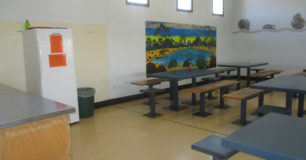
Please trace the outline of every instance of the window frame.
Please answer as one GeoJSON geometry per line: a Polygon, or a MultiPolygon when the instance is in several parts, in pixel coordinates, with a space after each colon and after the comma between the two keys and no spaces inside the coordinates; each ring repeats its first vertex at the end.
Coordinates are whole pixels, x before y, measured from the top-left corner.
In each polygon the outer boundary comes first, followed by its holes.
{"type": "Polygon", "coordinates": [[[150,7],[150,0],[147,0],[147,4],[142,4],[130,2],[127,1],[129,0],[126,0],[126,5],[140,6],[145,7],[150,7]]]}
{"type": "Polygon", "coordinates": [[[214,2],[213,1],[215,0],[212,0],[212,15],[215,16],[219,16],[224,17],[224,3],[226,1],[222,0],[223,1],[222,12],[223,14],[215,14],[214,11],[214,2]]]}
{"type": "Polygon", "coordinates": [[[176,0],[176,8],[178,12],[187,12],[192,13],[193,11],[193,0],[191,0],[191,10],[187,10],[181,9],[178,8],[178,1],[180,0],[176,0]]]}

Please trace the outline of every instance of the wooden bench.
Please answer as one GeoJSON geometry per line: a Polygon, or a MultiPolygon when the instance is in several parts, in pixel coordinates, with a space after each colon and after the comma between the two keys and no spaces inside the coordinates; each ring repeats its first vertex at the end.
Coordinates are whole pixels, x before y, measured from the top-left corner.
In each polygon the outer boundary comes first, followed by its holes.
{"type": "Polygon", "coordinates": [[[297,73],[291,74],[291,76],[306,76],[306,72],[299,72],[297,73]]]}
{"type": "Polygon", "coordinates": [[[158,117],[162,115],[163,114],[156,113],[155,104],[156,104],[155,101],[155,94],[158,93],[162,92],[164,90],[160,89],[152,88],[147,88],[149,89],[139,90],[142,92],[149,94],[150,111],[150,112],[146,114],[143,115],[151,118],[153,118],[158,117]]]}
{"type": "Polygon", "coordinates": [[[211,155],[213,158],[213,160],[226,160],[228,159],[237,153],[237,151],[227,148],[223,147],[222,142],[222,137],[216,136],[217,135],[212,135],[200,141],[193,144],[192,144],[191,148],[194,150],[207,154],[211,155]]]}
{"type": "Polygon", "coordinates": [[[258,96],[259,94],[259,102],[258,106],[262,106],[263,104],[263,96],[264,90],[249,88],[245,88],[237,91],[232,92],[224,95],[223,98],[227,99],[231,99],[240,100],[241,102],[240,118],[241,119],[233,122],[235,124],[245,125],[248,123],[249,123],[246,119],[246,110],[247,100],[258,96]]]}
{"type": "Polygon", "coordinates": [[[282,70],[268,70],[266,71],[260,72],[251,74],[250,78],[251,77],[256,79],[256,81],[264,80],[262,79],[264,79],[270,76],[272,78],[274,78],[275,73],[276,74],[278,74],[284,71],[282,70]]]}
{"type": "Polygon", "coordinates": [[[257,73],[261,72],[265,70],[264,68],[251,68],[251,71],[255,71],[257,73]]]}
{"type": "Polygon", "coordinates": [[[150,87],[148,88],[153,88],[153,86],[161,83],[166,81],[170,81],[168,79],[156,78],[152,79],[149,79],[141,81],[132,82],[131,84],[135,85],[144,86],[146,85],[150,87]]]}
{"type": "MultiPolygon", "coordinates": [[[[216,82],[222,80],[224,75],[221,75],[220,77],[219,73],[222,73],[227,72],[228,76],[232,71],[234,71],[237,69],[233,67],[213,67],[215,68],[210,68],[206,70],[213,71],[218,71],[218,73],[216,73],[214,77],[205,77],[201,79],[205,82],[203,83],[211,83],[216,82]]],[[[218,97],[213,97],[212,92],[211,90],[209,93],[208,91],[208,95],[207,98],[210,99],[215,99],[218,97]]]]}
{"type": "Polygon", "coordinates": [[[199,93],[200,95],[200,112],[196,113],[195,114],[195,115],[203,117],[210,115],[210,113],[205,112],[205,93],[206,93],[213,90],[220,89],[220,105],[216,106],[218,108],[224,109],[229,107],[224,105],[224,101],[223,97],[222,97],[225,91],[224,88],[228,87],[229,86],[234,85],[239,83],[239,81],[231,80],[224,80],[213,83],[211,83],[200,86],[190,88],[182,90],[182,92],[188,93],[192,93],[196,94],[199,93]]]}
{"type": "MultiPolygon", "coordinates": [[[[141,86],[149,86],[147,87],[152,89],[154,85],[157,85],[162,83],[163,82],[169,81],[168,79],[156,78],[152,79],[149,79],[140,81],[132,82],[131,83],[131,84],[141,86]]],[[[150,105],[150,101],[148,102],[143,103],[143,104],[148,105],[150,105]]]]}

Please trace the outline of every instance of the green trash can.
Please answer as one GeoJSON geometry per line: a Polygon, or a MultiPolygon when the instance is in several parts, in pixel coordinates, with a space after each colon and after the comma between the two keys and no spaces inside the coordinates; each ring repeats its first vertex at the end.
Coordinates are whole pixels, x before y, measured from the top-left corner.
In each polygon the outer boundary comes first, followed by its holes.
{"type": "Polygon", "coordinates": [[[94,101],[95,89],[93,88],[83,87],[85,88],[78,88],[77,91],[78,95],[79,113],[79,117],[82,118],[87,118],[93,116],[94,112],[94,101]]]}

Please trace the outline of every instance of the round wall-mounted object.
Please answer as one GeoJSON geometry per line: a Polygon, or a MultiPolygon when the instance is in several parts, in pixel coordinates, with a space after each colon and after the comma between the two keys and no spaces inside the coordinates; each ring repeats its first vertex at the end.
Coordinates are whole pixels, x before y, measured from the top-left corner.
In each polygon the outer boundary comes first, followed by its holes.
{"type": "Polygon", "coordinates": [[[293,28],[299,30],[297,29],[301,29],[304,28],[305,24],[305,21],[302,17],[300,13],[296,14],[296,15],[292,17],[291,21],[291,25],[293,28]]]}
{"type": "Polygon", "coordinates": [[[249,30],[250,26],[250,22],[246,19],[241,19],[238,23],[238,25],[239,29],[244,30],[249,30]]]}

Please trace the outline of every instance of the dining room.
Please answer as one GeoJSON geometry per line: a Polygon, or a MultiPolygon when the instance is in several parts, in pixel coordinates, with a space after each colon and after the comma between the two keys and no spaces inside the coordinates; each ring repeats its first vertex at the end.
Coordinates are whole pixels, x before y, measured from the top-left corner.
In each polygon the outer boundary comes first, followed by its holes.
{"type": "Polygon", "coordinates": [[[230,159],[237,160],[258,160],[262,159],[281,160],[299,160],[306,159],[306,129],[302,126],[306,121],[303,117],[306,113],[304,95],[306,91],[305,35],[306,2],[302,0],[291,1],[281,0],[258,1],[254,0],[105,0],[93,1],[71,0],[62,1],[56,0],[34,1],[0,0],[0,149],[0,160],[23,159],[36,160],[40,159],[109,160],[154,160],[158,159],[173,160],[209,159],[220,160],[230,159]],[[93,90],[90,96],[81,96],[79,90],[85,87],[93,90]],[[24,138],[16,136],[29,131],[24,138]],[[48,132],[39,130],[49,128],[48,132]],[[91,115],[82,116],[85,112],[91,115]],[[36,127],[30,126],[40,124],[36,127]]]}

